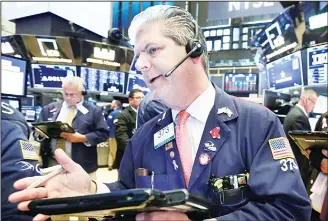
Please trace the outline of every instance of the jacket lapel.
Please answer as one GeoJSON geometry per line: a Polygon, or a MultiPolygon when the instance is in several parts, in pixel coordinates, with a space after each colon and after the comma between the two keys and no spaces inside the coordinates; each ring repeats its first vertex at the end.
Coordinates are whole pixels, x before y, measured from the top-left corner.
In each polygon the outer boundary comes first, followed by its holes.
{"type": "Polygon", "coordinates": [[[56,110],[52,117],[52,121],[56,121],[56,119],[57,119],[62,107],[63,101],[60,101],[56,103],[54,107],[55,110],[56,108],[56,110]]]}
{"type": "Polygon", "coordinates": [[[189,182],[188,189],[191,189],[205,169],[210,166],[213,159],[217,154],[227,140],[230,136],[230,130],[225,122],[231,121],[238,117],[238,115],[232,98],[220,89],[215,86],[216,92],[215,101],[214,105],[209,114],[200,142],[193,166],[191,177],[189,182]],[[209,133],[215,128],[218,128],[214,130],[219,130],[219,137],[214,134],[209,133]],[[206,148],[204,143],[208,143],[215,144],[210,148],[206,148]],[[209,162],[205,161],[209,158],[209,162]]]}

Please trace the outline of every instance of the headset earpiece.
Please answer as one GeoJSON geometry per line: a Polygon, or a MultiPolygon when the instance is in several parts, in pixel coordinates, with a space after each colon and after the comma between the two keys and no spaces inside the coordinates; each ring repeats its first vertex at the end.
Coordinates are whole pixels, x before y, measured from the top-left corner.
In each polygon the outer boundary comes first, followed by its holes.
{"type": "Polygon", "coordinates": [[[195,47],[199,47],[194,51],[190,54],[190,56],[191,58],[195,58],[200,56],[202,55],[204,51],[204,47],[203,46],[200,42],[200,41],[196,39],[192,39],[187,43],[186,48],[186,52],[188,53],[195,47]]]}
{"type": "Polygon", "coordinates": [[[86,85],[84,83],[83,85],[83,89],[82,94],[83,96],[87,95],[86,85]]]}

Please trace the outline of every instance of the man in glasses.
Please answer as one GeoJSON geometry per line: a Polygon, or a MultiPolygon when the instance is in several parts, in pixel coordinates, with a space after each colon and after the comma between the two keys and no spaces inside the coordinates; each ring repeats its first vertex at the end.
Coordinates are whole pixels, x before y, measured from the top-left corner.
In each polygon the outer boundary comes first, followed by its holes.
{"type": "Polygon", "coordinates": [[[309,161],[307,157],[303,155],[301,151],[291,139],[288,135],[288,131],[296,130],[311,131],[311,128],[309,120],[309,115],[313,110],[316,104],[318,98],[318,94],[314,90],[310,89],[305,89],[301,94],[300,99],[298,103],[287,115],[284,121],[284,130],[288,138],[292,148],[298,164],[301,173],[302,179],[305,185],[308,183],[309,175],[309,161]]]}
{"type": "Polygon", "coordinates": [[[117,143],[117,149],[115,161],[113,167],[118,169],[120,165],[124,153],[125,147],[126,147],[136,128],[136,122],[137,110],[139,105],[141,101],[144,97],[144,95],[142,91],[138,89],[133,89],[129,94],[129,106],[119,113],[114,120],[115,130],[115,136],[117,143]]]}
{"type": "Polygon", "coordinates": [[[54,102],[49,104],[43,108],[37,121],[37,122],[46,121],[60,121],[68,123],[77,132],[73,133],[62,133],[61,135],[62,139],[44,139],[41,145],[41,154],[43,157],[43,166],[45,167],[57,165],[57,162],[54,158],[53,152],[59,148],[64,150],[74,161],[79,163],[89,174],[92,179],[96,179],[96,170],[98,169],[97,156],[97,144],[106,141],[108,138],[108,127],[102,112],[101,108],[83,100],[86,93],[82,79],[79,77],[68,76],[63,80],[62,87],[63,101],[54,102]]]}

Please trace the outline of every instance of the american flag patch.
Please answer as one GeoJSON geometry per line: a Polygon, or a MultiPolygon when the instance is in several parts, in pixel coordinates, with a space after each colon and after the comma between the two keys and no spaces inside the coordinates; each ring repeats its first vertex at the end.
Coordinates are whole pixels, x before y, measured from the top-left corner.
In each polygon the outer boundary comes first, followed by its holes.
{"type": "Polygon", "coordinates": [[[284,137],[280,137],[278,138],[270,139],[269,141],[269,145],[274,159],[276,160],[286,158],[294,158],[294,155],[290,145],[288,139],[284,137]]]}
{"type": "Polygon", "coordinates": [[[35,149],[32,143],[26,141],[20,140],[20,145],[22,153],[23,159],[36,160],[38,160],[38,155],[35,150],[35,149]]]}

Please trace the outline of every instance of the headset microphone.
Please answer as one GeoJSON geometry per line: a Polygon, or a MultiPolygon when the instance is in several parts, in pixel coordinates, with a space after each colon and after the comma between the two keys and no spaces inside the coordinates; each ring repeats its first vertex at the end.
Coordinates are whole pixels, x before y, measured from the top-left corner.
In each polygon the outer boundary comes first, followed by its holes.
{"type": "Polygon", "coordinates": [[[194,56],[193,55],[196,50],[197,52],[197,50],[202,52],[203,51],[202,48],[202,44],[200,42],[196,41],[192,43],[194,43],[194,45],[191,51],[176,65],[169,71],[164,75],[164,77],[168,77],[183,63],[187,58],[192,57],[196,57],[194,56]]]}

